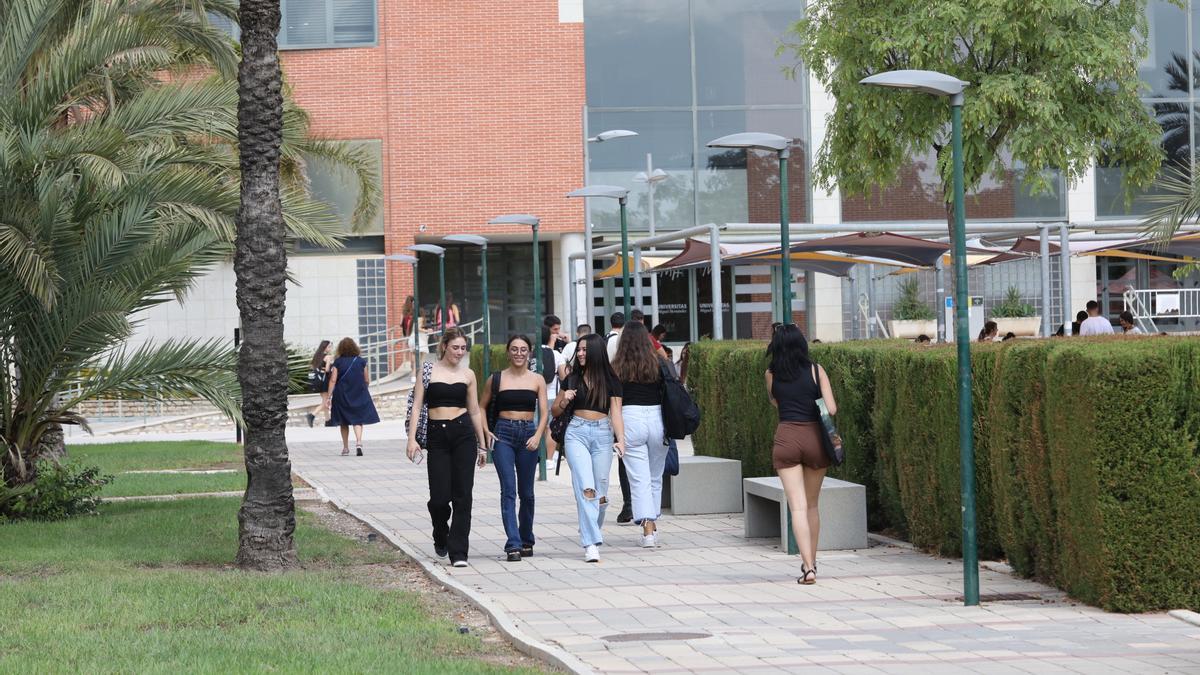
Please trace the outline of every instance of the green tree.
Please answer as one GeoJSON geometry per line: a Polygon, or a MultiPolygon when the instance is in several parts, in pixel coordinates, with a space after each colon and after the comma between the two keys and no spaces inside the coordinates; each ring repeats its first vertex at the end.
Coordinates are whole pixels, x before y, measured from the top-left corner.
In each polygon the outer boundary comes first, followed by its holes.
{"type": "Polygon", "coordinates": [[[899,0],[811,0],[804,17],[790,28],[787,48],[837,97],[824,142],[816,158],[813,177],[826,187],[835,183],[844,194],[863,194],[892,183],[912,158],[934,148],[945,197],[949,199],[952,171],[947,105],[927,96],[901,93],[857,84],[863,77],[897,68],[937,70],[970,82],[963,110],[964,177],[968,191],[978,186],[983,177],[1003,172],[997,156],[1003,148],[1025,167],[1024,180],[1036,194],[1050,189],[1048,170],[1060,170],[1068,183],[1081,177],[1097,156],[1123,166],[1130,190],[1152,183],[1164,154],[1159,146],[1160,129],[1138,97],[1140,85],[1135,64],[1146,52],[1145,0],[928,0],[916,3],[899,0]]]}
{"type": "MultiPolygon", "coordinates": [[[[236,44],[208,23],[206,11],[232,16],[231,3],[169,0],[24,0],[0,3],[0,195],[0,421],[4,483],[10,487],[32,481],[39,456],[61,453],[61,423],[87,424],[75,409],[84,400],[125,395],[158,399],[204,397],[232,416],[240,415],[234,356],[224,344],[181,339],[129,349],[123,344],[133,333],[139,312],[184,295],[195,279],[232,254],[239,195],[237,136],[236,44]]],[[[336,247],[341,225],[329,207],[310,198],[303,176],[304,157],[323,156],[355,170],[362,187],[357,221],[368,222],[378,204],[372,159],[337,143],[310,138],[304,111],[287,105],[281,166],[284,219],[292,237],[336,247]]]]}

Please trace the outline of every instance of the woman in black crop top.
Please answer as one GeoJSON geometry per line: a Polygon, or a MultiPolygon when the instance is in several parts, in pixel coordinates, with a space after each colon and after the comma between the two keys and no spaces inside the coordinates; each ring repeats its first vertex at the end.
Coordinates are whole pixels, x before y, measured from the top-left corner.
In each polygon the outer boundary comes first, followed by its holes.
{"type": "Polygon", "coordinates": [[[661,407],[665,385],[661,374],[662,365],[649,334],[642,322],[632,321],[624,327],[613,366],[623,389],[622,411],[627,443],[624,461],[629,481],[633,520],[642,526],[641,547],[652,548],[658,545],[657,521],[661,515],[662,479],[668,448],[663,427],[661,407]]]}
{"type": "MultiPolygon", "coordinates": [[[[428,507],[432,520],[435,553],[442,558],[448,554],[454,567],[466,567],[468,557],[474,473],[476,466],[482,466],[486,457],[483,417],[478,402],[476,378],[472,370],[460,366],[467,352],[467,341],[461,330],[451,327],[444,332],[438,346],[439,361],[432,365],[428,388],[417,387],[414,392],[414,405],[408,428],[417,429],[422,408],[427,407],[428,419],[427,434],[429,497],[428,507]]],[[[408,439],[407,454],[410,460],[418,463],[423,455],[414,432],[408,439]]]]}
{"type": "Polygon", "coordinates": [[[504,548],[508,562],[514,562],[533,555],[534,483],[540,443],[548,423],[546,383],[544,378],[529,369],[532,344],[523,334],[509,337],[507,345],[508,369],[491,374],[485,384],[481,406],[488,414],[488,440],[501,488],[500,509],[507,539],[504,548]],[[520,499],[519,513],[516,504],[518,494],[520,499]],[[535,423],[535,408],[538,413],[535,423]]]}
{"type": "Polygon", "coordinates": [[[599,562],[599,548],[603,543],[602,528],[608,503],[607,493],[613,450],[623,455],[625,433],[621,418],[622,390],[609,365],[604,341],[599,335],[591,334],[578,341],[569,376],[557,396],[552,409],[554,415],[572,414],[562,447],[570,467],[579,518],[580,541],[586,562],[599,562]]]}
{"type": "Polygon", "coordinates": [[[783,324],[777,328],[768,349],[770,368],[765,374],[766,386],[771,403],[778,409],[779,419],[772,450],[773,462],[788,500],[794,536],[802,558],[801,575],[796,582],[803,584],[813,584],[817,580],[815,559],[820,527],[818,500],[823,479],[830,462],[825,454],[819,433],[823,433],[817,399],[823,399],[830,415],[836,414],[837,407],[826,372],[809,358],[808,342],[798,327],[792,324],[783,324]]]}

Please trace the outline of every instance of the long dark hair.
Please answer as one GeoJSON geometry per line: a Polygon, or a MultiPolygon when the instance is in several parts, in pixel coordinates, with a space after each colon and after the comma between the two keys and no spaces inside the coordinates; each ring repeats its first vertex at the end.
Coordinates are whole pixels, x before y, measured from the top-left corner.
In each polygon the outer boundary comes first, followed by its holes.
{"type": "Polygon", "coordinates": [[[322,340],[319,345],[314,354],[311,361],[311,368],[315,370],[319,370],[323,369],[325,361],[325,353],[328,347],[332,342],[328,340],[322,340]]]}
{"type": "Polygon", "coordinates": [[[661,376],[659,370],[659,357],[655,352],[647,330],[642,322],[634,321],[626,324],[620,337],[616,354],[613,363],[613,369],[621,382],[652,383],[658,382],[661,376]]]}
{"type": "MultiPolygon", "coordinates": [[[[608,388],[608,377],[611,371],[607,356],[607,351],[604,339],[594,333],[581,338],[579,342],[583,344],[586,352],[586,362],[581,366],[578,361],[578,348],[571,365],[571,378],[581,378],[588,394],[587,403],[598,408],[603,409],[608,402],[609,395],[608,388]]],[[[578,379],[574,386],[578,387],[578,379]]]]}
{"type": "Polygon", "coordinates": [[[774,376],[782,381],[792,381],[798,379],[803,371],[811,366],[812,362],[810,358],[808,342],[799,327],[793,324],[783,324],[776,329],[767,350],[770,360],[770,370],[774,376]]]}

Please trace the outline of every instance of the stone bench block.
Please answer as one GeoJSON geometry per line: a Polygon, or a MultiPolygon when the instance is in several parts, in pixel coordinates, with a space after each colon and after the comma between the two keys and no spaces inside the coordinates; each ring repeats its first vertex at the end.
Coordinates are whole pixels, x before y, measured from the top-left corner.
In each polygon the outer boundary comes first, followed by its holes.
{"type": "Polygon", "coordinates": [[[742,512],[743,504],[740,483],[742,475],[741,462],[737,460],[704,456],[681,456],[680,461],[680,471],[678,476],[664,476],[662,508],[670,508],[673,515],[692,515],[742,512]]]}
{"type": "MultiPolygon", "coordinates": [[[[868,548],[865,486],[827,477],[823,481],[818,505],[822,521],[817,550],[840,550],[868,548]]],[[[780,549],[795,554],[795,546],[789,547],[789,512],[780,479],[776,477],[743,478],[744,506],[744,536],[748,538],[780,537],[780,549]]]]}

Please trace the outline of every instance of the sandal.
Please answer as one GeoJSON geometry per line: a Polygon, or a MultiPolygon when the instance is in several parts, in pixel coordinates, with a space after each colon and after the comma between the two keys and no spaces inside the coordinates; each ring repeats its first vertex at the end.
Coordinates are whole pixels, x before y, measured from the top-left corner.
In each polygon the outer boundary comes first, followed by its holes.
{"type": "Polygon", "coordinates": [[[350,454],[349,448],[343,448],[342,453],[341,451],[341,456],[349,456],[350,454]]]}
{"type": "Polygon", "coordinates": [[[801,585],[814,585],[816,582],[816,566],[809,568],[802,562],[801,567],[802,575],[797,578],[797,583],[801,585]]]}

